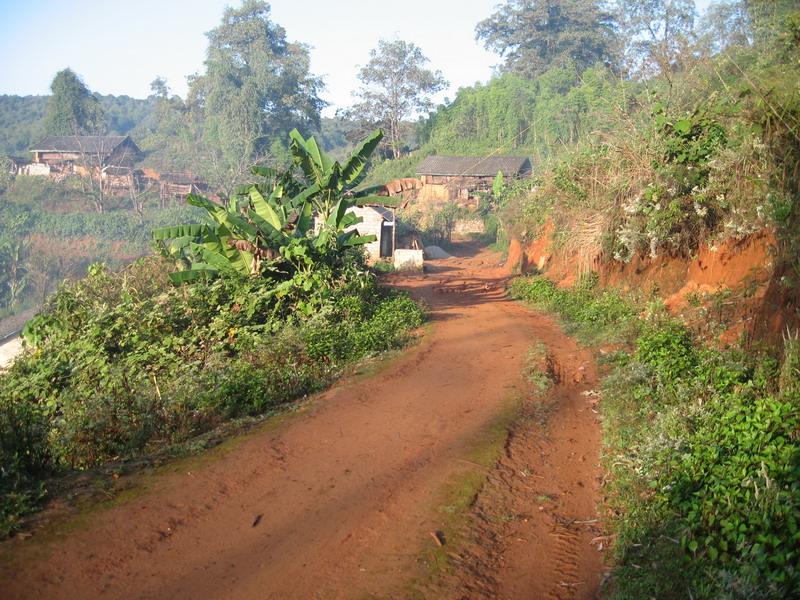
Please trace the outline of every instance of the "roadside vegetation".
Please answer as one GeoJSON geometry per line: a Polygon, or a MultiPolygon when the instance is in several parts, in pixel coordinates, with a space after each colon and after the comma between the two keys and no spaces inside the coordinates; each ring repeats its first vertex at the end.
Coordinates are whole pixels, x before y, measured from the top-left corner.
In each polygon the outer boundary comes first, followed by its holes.
{"type": "Polygon", "coordinates": [[[605,489],[609,528],[614,537],[613,558],[617,567],[606,595],[610,598],[790,598],[800,587],[800,444],[797,437],[800,425],[800,345],[795,335],[786,338],[782,355],[735,348],[720,349],[698,339],[658,304],[597,287],[590,275],[570,289],[561,289],[543,276],[516,279],[512,295],[561,316],[565,329],[594,344],[614,342],[621,348],[603,358],[606,370],[601,397],[605,449],[603,463],[610,477],[605,489]]]}
{"type": "Polygon", "coordinates": [[[372,239],[344,231],[359,221],[348,211],[359,199],[345,192],[358,180],[382,134],[372,134],[343,165],[329,160],[313,141],[294,132],[291,143],[299,174],[256,169],[260,182],[242,188],[226,208],[196,196],[189,200],[210,214],[206,222],[158,228],[153,234],[162,255],[144,258],[116,272],[101,265],[92,265],[86,278],[62,284],[24,331],[27,350],[0,379],[0,534],[7,535],[19,526],[22,515],[36,506],[48,477],[157,452],[209,430],[230,418],[263,414],[328,386],[349,364],[375,354],[405,345],[424,318],[421,309],[405,294],[379,287],[365,260],[361,246],[372,239]],[[314,228],[312,211],[320,223],[314,228]]]}
{"type": "Polygon", "coordinates": [[[706,23],[705,51],[679,57],[669,72],[656,68],[629,81],[592,71],[559,100],[576,103],[574,111],[565,106],[560,118],[580,114],[578,136],[546,157],[531,184],[500,197],[497,217],[508,237],[529,243],[548,231],[552,241],[548,251],[563,257],[582,275],[572,288],[561,288],[543,276],[520,278],[511,286],[514,296],[560,316],[565,329],[596,349],[606,371],[601,393],[604,442],[605,491],[614,573],[604,593],[611,599],[668,598],[791,598],[800,591],[800,407],[797,334],[789,329],[779,346],[766,346],[750,335],[729,346],[721,346],[710,323],[704,328],[692,327],[665,311],[657,289],[633,293],[602,287],[593,271],[617,263],[694,255],[703,243],[743,239],[766,228],[777,233],[778,247],[773,266],[788,311],[797,311],[800,286],[798,201],[800,194],[796,168],[800,154],[798,77],[798,12],[791,3],[731,2],[714,5],[708,15],[738,17],[739,30],[728,21],[725,32],[706,23]]]}

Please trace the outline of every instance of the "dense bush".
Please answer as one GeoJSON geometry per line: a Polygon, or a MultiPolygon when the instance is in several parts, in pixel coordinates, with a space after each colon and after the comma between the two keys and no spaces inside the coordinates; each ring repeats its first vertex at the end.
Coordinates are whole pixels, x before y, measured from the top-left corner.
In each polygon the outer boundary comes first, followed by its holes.
{"type": "Polygon", "coordinates": [[[84,280],[63,283],[25,333],[33,345],[0,380],[0,489],[5,499],[0,507],[0,534],[14,527],[17,512],[26,506],[26,494],[38,494],[35,482],[55,473],[148,453],[199,434],[232,417],[260,414],[325,387],[345,365],[368,355],[405,344],[410,330],[422,322],[422,313],[414,302],[399,292],[378,288],[374,279],[363,270],[358,253],[349,257],[353,266],[332,284],[310,320],[291,319],[285,303],[276,303],[273,281],[267,278],[222,278],[180,287],[169,285],[167,264],[156,258],[143,259],[117,273],[95,265],[84,280]]]}
{"type": "Polygon", "coordinates": [[[795,337],[787,338],[782,366],[772,357],[739,350],[703,347],[683,325],[654,305],[646,319],[638,320],[632,304],[609,290],[596,289],[590,277],[572,289],[561,289],[543,277],[516,279],[511,290],[516,296],[560,315],[581,334],[583,327],[627,331],[632,350],[614,355],[612,370],[603,383],[602,410],[605,433],[605,466],[611,473],[606,489],[617,567],[609,596],[616,599],[663,598],[788,598],[800,591],[800,397],[796,383],[800,346],[795,337]]]}
{"type": "Polygon", "coordinates": [[[634,598],[645,593],[661,598],[790,598],[800,587],[800,442],[800,397],[775,390],[774,362],[733,350],[705,350],[696,352],[687,345],[686,331],[674,326],[648,327],[634,356],[620,365],[604,384],[604,422],[609,453],[606,463],[613,475],[609,501],[616,517],[613,525],[619,537],[616,552],[620,565],[612,598],[634,598]]]}

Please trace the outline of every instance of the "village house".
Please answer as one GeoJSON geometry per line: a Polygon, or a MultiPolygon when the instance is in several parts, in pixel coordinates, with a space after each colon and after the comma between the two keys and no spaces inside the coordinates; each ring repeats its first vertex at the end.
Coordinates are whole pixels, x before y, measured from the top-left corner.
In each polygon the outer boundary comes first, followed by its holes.
{"type": "Polygon", "coordinates": [[[208,191],[208,185],[200,179],[190,174],[182,173],[162,173],[157,176],[159,184],[160,199],[162,207],[167,205],[170,202],[178,200],[185,201],[188,195],[193,194],[200,194],[208,191]]]}
{"type": "Polygon", "coordinates": [[[446,201],[453,200],[466,202],[478,192],[490,191],[498,172],[502,172],[504,179],[520,179],[531,175],[531,162],[527,157],[509,156],[479,157],[447,156],[432,155],[425,158],[418,167],[417,172],[423,184],[418,197],[423,201],[446,201]]]}
{"type": "Polygon", "coordinates": [[[33,164],[46,165],[50,174],[66,175],[73,173],[84,173],[108,167],[130,167],[142,157],[141,151],[129,136],[47,136],[29,150],[33,155],[33,164]]]}

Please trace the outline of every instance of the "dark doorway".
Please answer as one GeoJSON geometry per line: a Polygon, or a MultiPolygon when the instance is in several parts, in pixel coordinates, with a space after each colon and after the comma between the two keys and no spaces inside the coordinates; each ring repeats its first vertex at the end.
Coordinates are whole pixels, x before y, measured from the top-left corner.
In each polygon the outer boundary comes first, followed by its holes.
{"type": "Polygon", "coordinates": [[[393,224],[388,224],[384,221],[381,228],[380,247],[380,258],[388,258],[393,256],[393,224]]]}

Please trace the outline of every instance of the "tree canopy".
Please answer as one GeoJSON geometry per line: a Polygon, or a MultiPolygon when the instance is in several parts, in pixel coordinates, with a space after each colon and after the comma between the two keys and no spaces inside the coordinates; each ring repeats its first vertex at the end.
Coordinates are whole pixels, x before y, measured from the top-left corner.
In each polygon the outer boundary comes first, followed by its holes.
{"type": "Polygon", "coordinates": [[[603,7],[604,3],[597,0],[507,0],[492,16],[479,23],[476,28],[476,39],[482,41],[486,47],[504,57],[503,71],[516,73],[531,78],[537,76],[551,67],[574,65],[581,70],[597,63],[615,64],[619,45],[616,33],[614,15],[603,7]]]}
{"type": "Polygon", "coordinates": [[[71,69],[67,68],[57,73],[52,81],[51,88],[52,94],[47,105],[44,123],[45,134],[56,135],[83,135],[100,133],[103,128],[104,113],[98,102],[78,76],[71,69]]]}
{"type": "Polygon", "coordinates": [[[377,48],[370,51],[370,60],[359,72],[358,77],[363,85],[354,95],[360,100],[346,113],[368,123],[371,128],[382,127],[388,134],[388,143],[394,157],[400,157],[403,120],[432,108],[431,95],[445,88],[447,83],[440,71],[433,71],[425,67],[429,61],[415,44],[400,40],[392,41],[380,40],[377,48]]]}
{"type": "Polygon", "coordinates": [[[260,0],[244,0],[240,7],[227,7],[220,25],[206,34],[209,41],[204,73],[191,78],[188,103],[202,114],[204,142],[211,151],[210,162],[221,188],[230,189],[251,164],[266,156],[272,142],[284,132],[296,127],[301,130],[317,129],[319,125],[319,114],[324,103],[318,96],[323,87],[322,80],[309,72],[309,54],[307,46],[287,41],[285,29],[270,19],[270,5],[260,0]]]}
{"type": "Polygon", "coordinates": [[[660,74],[668,77],[672,73],[680,69],[687,58],[692,55],[690,44],[693,40],[693,31],[696,14],[694,0],[619,0],[620,13],[628,42],[627,55],[629,69],[644,76],[660,74]]]}

